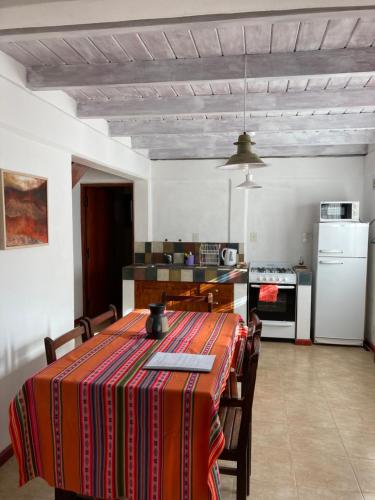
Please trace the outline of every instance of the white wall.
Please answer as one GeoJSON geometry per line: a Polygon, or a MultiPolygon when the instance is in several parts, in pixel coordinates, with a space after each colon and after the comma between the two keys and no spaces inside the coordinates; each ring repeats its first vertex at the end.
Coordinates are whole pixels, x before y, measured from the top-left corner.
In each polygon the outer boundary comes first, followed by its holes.
{"type": "MultiPolygon", "coordinates": [[[[11,442],[8,433],[8,403],[26,379],[45,364],[43,340],[45,336],[55,337],[72,328],[74,317],[74,283],[71,166],[72,157],[96,166],[102,170],[132,179],[148,191],[149,161],[131,151],[126,144],[110,139],[100,121],[80,121],[75,115],[75,104],[70,98],[59,92],[43,92],[33,93],[25,88],[25,69],[10,58],[0,53],[0,167],[48,177],[49,201],[49,245],[35,248],[15,249],[0,252],[0,452],[11,442]]],[[[147,212],[139,216],[148,229],[147,212]]]]}
{"type": "Polygon", "coordinates": [[[311,236],[313,222],[318,218],[318,202],[325,199],[346,199],[363,200],[363,186],[364,159],[360,157],[334,158],[309,158],[269,159],[269,166],[255,171],[255,178],[264,188],[245,192],[233,188],[245,179],[241,172],[221,172],[214,168],[223,161],[213,160],[157,161],[152,164],[153,240],[192,240],[192,233],[199,233],[200,241],[227,241],[227,236],[231,242],[244,241],[247,260],[284,260],[296,263],[301,255],[308,264],[311,259],[311,240],[303,243],[303,232],[311,236]],[[250,233],[256,233],[256,241],[250,241],[250,233]]]}
{"type": "Polygon", "coordinates": [[[69,154],[24,138],[0,128],[0,167],[47,177],[48,185],[49,246],[0,251],[0,402],[0,450],[4,449],[10,442],[7,429],[8,409],[9,402],[26,378],[43,366],[45,362],[43,338],[47,336],[56,336],[73,327],[73,262],[72,239],[71,178],[70,158],[69,154]]]}
{"type": "MultiPolygon", "coordinates": [[[[375,244],[369,244],[368,265],[367,288],[366,321],[366,336],[374,346],[375,344],[375,244]]],[[[368,154],[365,161],[364,192],[364,213],[367,221],[375,220],[375,192],[372,187],[375,176],[375,150],[368,154]]],[[[375,236],[375,223],[370,226],[370,242],[375,236]]]]}

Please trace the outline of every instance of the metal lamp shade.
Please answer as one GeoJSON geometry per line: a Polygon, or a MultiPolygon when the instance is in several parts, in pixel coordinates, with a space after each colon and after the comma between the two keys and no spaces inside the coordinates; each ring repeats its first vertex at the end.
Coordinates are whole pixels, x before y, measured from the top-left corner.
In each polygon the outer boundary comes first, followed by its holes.
{"type": "Polygon", "coordinates": [[[238,137],[238,141],[233,144],[237,146],[237,153],[231,156],[226,163],[218,168],[224,170],[235,170],[247,168],[258,168],[266,166],[262,159],[255,153],[251,151],[251,145],[254,144],[251,140],[250,136],[245,132],[238,137]]]}
{"type": "Polygon", "coordinates": [[[236,185],[236,189],[252,189],[261,188],[263,187],[257,184],[257,183],[253,181],[253,175],[248,172],[246,175],[246,177],[245,181],[237,186],[236,185]]]}

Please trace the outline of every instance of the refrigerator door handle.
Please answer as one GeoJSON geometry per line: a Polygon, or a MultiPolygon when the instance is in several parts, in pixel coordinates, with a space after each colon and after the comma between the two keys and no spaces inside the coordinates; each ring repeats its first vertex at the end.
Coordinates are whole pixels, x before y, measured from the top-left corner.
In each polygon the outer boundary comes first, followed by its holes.
{"type": "Polygon", "coordinates": [[[337,261],[332,260],[328,261],[324,261],[320,260],[319,263],[320,264],[326,264],[333,265],[344,264],[344,262],[343,261],[339,261],[335,260],[337,261]]]}
{"type": "Polygon", "coordinates": [[[319,253],[323,253],[327,254],[325,253],[334,254],[343,254],[343,250],[325,249],[321,249],[323,250],[319,250],[319,253]]]}

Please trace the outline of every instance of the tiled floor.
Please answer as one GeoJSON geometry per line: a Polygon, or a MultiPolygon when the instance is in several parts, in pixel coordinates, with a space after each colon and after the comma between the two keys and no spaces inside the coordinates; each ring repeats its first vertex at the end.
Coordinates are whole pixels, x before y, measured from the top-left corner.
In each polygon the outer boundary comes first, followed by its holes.
{"type": "MultiPolygon", "coordinates": [[[[292,344],[263,342],[259,367],[253,414],[253,458],[250,500],[375,500],[375,366],[372,355],[362,349],[325,346],[297,347],[292,344]]],[[[0,469],[0,500],[53,499],[52,490],[39,480],[35,480],[17,491],[17,475],[15,463],[13,459],[0,469]]],[[[223,477],[223,500],[235,500],[235,478],[223,477]]]]}

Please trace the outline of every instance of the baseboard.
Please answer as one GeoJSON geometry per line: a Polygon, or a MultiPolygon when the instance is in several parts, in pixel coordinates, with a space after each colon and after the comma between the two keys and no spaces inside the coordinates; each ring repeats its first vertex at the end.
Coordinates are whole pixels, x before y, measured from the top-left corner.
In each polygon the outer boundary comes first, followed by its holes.
{"type": "Polygon", "coordinates": [[[364,343],[369,349],[370,350],[375,353],[375,346],[372,342],[367,339],[366,340],[365,338],[364,343]]]}
{"type": "Polygon", "coordinates": [[[312,341],[309,339],[295,339],[295,345],[310,346],[312,345],[312,341]]]}
{"type": "Polygon", "coordinates": [[[8,445],[4,450],[0,451],[0,466],[4,465],[13,455],[13,450],[12,445],[8,445]]]}

